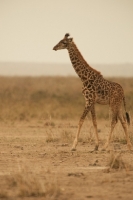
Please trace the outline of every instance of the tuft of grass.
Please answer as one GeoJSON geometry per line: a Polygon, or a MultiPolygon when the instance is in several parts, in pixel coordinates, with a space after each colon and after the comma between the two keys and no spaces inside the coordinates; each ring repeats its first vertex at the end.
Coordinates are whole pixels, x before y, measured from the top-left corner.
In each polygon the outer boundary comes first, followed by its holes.
{"type": "Polygon", "coordinates": [[[49,143],[54,142],[58,142],[59,140],[60,139],[56,137],[51,130],[50,131],[46,131],[46,142],[49,143]]]}
{"type": "Polygon", "coordinates": [[[26,172],[25,174],[19,173],[21,174],[17,174],[11,177],[10,178],[10,185],[14,187],[17,187],[17,196],[24,197],[30,197],[35,196],[33,197],[45,196],[46,194],[45,188],[42,182],[38,179],[37,178],[36,176],[27,174],[26,172]]]}
{"type": "Polygon", "coordinates": [[[43,180],[40,178],[35,174],[30,173],[22,171],[20,172],[21,173],[13,174],[5,178],[5,185],[1,186],[4,187],[0,189],[0,198],[5,198],[20,197],[24,198],[25,197],[37,197],[54,198],[54,199],[60,196],[61,192],[61,190],[59,184],[56,179],[55,179],[47,172],[44,177],[43,180]],[[6,190],[5,188],[6,186],[6,190]]]}
{"type": "Polygon", "coordinates": [[[121,139],[120,142],[122,144],[127,144],[127,143],[126,139],[121,139]]]}
{"type": "Polygon", "coordinates": [[[113,141],[116,142],[120,143],[121,144],[127,144],[126,138],[123,138],[119,136],[120,137],[115,136],[114,138],[113,136],[113,141]]]}
{"type": "Polygon", "coordinates": [[[73,140],[73,135],[71,131],[69,130],[70,131],[66,130],[63,130],[61,133],[60,138],[62,142],[67,143],[71,143],[73,140]]]}
{"type": "Polygon", "coordinates": [[[55,123],[51,121],[46,121],[45,124],[45,126],[55,127],[55,123]]]}
{"type": "Polygon", "coordinates": [[[120,153],[115,155],[115,153],[113,152],[111,152],[108,162],[108,165],[110,168],[111,169],[119,170],[124,169],[127,171],[129,171],[131,167],[132,166],[130,166],[123,160],[121,152],[120,153]]]}

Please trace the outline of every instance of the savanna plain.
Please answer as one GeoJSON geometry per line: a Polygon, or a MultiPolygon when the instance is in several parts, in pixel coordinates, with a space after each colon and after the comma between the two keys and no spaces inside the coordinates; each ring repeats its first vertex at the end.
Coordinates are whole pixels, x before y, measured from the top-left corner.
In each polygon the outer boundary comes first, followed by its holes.
{"type": "MultiPolygon", "coordinates": [[[[109,200],[114,199],[129,200],[133,200],[133,150],[129,151],[126,145],[126,141],[124,133],[119,121],[114,131],[111,143],[106,151],[102,151],[102,148],[107,139],[110,128],[111,116],[111,112],[108,106],[96,105],[97,120],[98,126],[98,131],[100,139],[99,151],[94,151],[95,141],[94,130],[89,113],[82,127],[78,145],[76,151],[71,152],[71,148],[77,129],[78,122],[84,108],[84,98],[81,93],[82,89],[82,85],[79,79],[74,77],[0,77],[0,199],[22,200],[48,199],[69,200],[67,199],[80,200],[85,200],[89,199],[98,200],[109,200]]],[[[109,80],[120,83],[124,89],[126,98],[127,108],[131,119],[131,123],[128,129],[132,145],[133,145],[133,78],[109,78],[109,80]]]]}

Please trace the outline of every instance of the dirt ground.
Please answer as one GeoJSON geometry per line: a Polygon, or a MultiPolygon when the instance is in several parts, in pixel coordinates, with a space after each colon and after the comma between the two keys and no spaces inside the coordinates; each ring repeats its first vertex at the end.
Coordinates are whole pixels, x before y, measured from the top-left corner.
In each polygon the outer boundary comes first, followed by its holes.
{"type": "Polygon", "coordinates": [[[124,135],[119,124],[118,125],[115,130],[113,139],[107,151],[102,151],[102,147],[107,137],[109,129],[109,125],[108,121],[104,122],[105,121],[98,122],[99,126],[100,146],[98,151],[94,152],[94,138],[92,125],[87,121],[85,123],[81,131],[81,134],[77,148],[75,152],[70,151],[77,128],[77,120],[73,121],[57,121],[23,122],[1,123],[0,126],[0,199],[16,199],[14,200],[38,199],[81,200],[89,199],[98,200],[110,200],[115,199],[128,200],[133,199],[133,151],[129,151],[125,143],[124,135]],[[110,164],[113,157],[114,161],[117,156],[120,162],[117,162],[117,166],[113,167],[113,164],[110,164]]]}

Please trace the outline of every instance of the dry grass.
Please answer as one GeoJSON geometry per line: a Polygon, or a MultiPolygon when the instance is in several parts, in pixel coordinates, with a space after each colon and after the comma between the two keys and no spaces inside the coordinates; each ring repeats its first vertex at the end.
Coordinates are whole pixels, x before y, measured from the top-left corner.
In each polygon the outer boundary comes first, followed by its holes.
{"type": "MultiPolygon", "coordinates": [[[[77,131],[77,127],[78,120],[76,121],[71,121],[70,119],[70,123],[66,124],[68,125],[63,125],[60,127],[59,123],[60,121],[61,120],[52,122],[54,125],[51,126],[47,121],[43,124],[45,124],[45,133],[46,139],[44,140],[48,143],[53,143],[57,142],[59,143],[72,145],[74,139],[77,131]]],[[[82,143],[86,143],[91,144],[95,142],[94,128],[92,124],[91,119],[86,119],[82,128],[81,133],[79,138],[79,142],[82,143]]],[[[97,131],[100,132],[100,130],[97,131]]]]}
{"type": "MultiPolygon", "coordinates": [[[[18,120],[22,121],[36,120],[34,119],[42,120],[46,119],[46,120],[51,118],[51,120],[56,119],[78,119],[81,115],[84,108],[84,98],[81,92],[82,85],[81,81],[77,78],[73,77],[0,77],[0,120],[3,121],[11,120],[14,121],[18,120]]],[[[123,86],[125,93],[127,105],[127,110],[130,110],[132,115],[133,106],[132,101],[133,103],[133,94],[132,90],[133,84],[133,78],[113,78],[109,80],[115,81],[119,83],[123,86]]],[[[102,105],[97,105],[96,108],[98,118],[108,118],[109,110],[108,106],[104,106],[104,110],[102,105]]]]}
{"type": "Polygon", "coordinates": [[[111,151],[108,161],[108,166],[110,167],[110,171],[112,169],[118,170],[122,170],[123,169],[127,172],[128,172],[133,169],[133,168],[128,162],[123,159],[123,157],[122,152],[118,153],[113,151],[111,151]]]}
{"type": "Polygon", "coordinates": [[[59,137],[57,137],[57,135],[51,130],[47,130],[45,133],[46,137],[46,141],[47,143],[54,142],[55,142],[59,141],[59,137]]]}
{"type": "Polygon", "coordinates": [[[17,194],[15,195],[23,197],[38,196],[44,196],[46,195],[46,191],[45,186],[36,176],[30,174],[30,175],[27,173],[18,173],[20,174],[16,174],[9,177],[9,181],[8,181],[10,185],[10,187],[16,188],[17,192],[16,192],[17,194]]]}
{"type": "Polygon", "coordinates": [[[68,129],[69,130],[62,130],[62,132],[60,134],[60,141],[63,143],[72,143],[74,138],[73,136],[73,132],[72,131],[68,129]]]}
{"type": "Polygon", "coordinates": [[[125,164],[122,158],[121,153],[117,154],[116,154],[113,152],[111,152],[108,165],[109,165],[111,169],[121,169],[125,168],[125,164]]]}
{"type": "Polygon", "coordinates": [[[5,176],[4,181],[4,185],[1,186],[0,193],[0,197],[2,198],[21,197],[44,197],[52,199],[54,199],[60,196],[61,192],[61,190],[59,184],[53,173],[52,175],[49,170],[45,171],[43,175],[43,179],[38,176],[37,174],[24,170],[20,172],[12,174],[8,176],[5,176]]]}

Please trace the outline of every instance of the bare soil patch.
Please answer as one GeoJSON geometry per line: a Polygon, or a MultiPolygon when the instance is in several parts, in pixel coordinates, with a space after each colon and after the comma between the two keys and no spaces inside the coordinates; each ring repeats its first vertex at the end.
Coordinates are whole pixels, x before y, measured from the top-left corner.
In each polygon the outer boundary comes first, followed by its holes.
{"type": "Polygon", "coordinates": [[[31,199],[59,199],[64,200],[71,199],[78,200],[91,199],[98,200],[109,199],[107,200],[117,199],[128,200],[133,199],[133,173],[132,169],[133,157],[133,151],[128,151],[125,140],[125,136],[119,124],[117,126],[115,130],[113,139],[107,151],[101,151],[103,145],[108,134],[109,128],[109,121],[98,121],[99,127],[100,144],[99,151],[93,151],[94,147],[94,137],[92,125],[86,121],[82,129],[79,143],[77,147],[77,151],[73,152],[70,151],[77,128],[77,121],[63,121],[58,121],[20,122],[8,123],[4,122],[0,124],[0,199],[13,199],[17,200],[24,199],[22,200],[31,199]]]}

